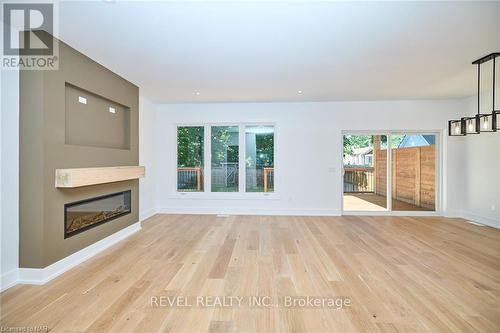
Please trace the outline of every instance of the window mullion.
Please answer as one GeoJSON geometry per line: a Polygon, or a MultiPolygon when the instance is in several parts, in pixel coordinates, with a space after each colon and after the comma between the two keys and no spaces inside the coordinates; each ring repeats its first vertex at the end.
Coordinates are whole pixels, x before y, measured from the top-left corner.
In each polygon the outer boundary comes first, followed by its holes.
{"type": "Polygon", "coordinates": [[[245,125],[239,125],[239,191],[240,193],[244,193],[246,188],[246,181],[245,152],[245,125]]]}
{"type": "Polygon", "coordinates": [[[211,126],[209,125],[205,125],[204,128],[204,190],[207,194],[211,192],[211,126]]]}

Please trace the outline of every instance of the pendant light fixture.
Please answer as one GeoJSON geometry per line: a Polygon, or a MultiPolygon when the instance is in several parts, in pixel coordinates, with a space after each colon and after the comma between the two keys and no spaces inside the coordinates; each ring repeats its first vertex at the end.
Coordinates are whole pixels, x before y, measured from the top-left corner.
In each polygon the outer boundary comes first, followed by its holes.
{"type": "Polygon", "coordinates": [[[448,126],[449,136],[463,136],[471,134],[479,134],[483,132],[495,132],[500,129],[500,110],[497,110],[495,106],[496,90],[496,58],[500,56],[500,53],[492,53],[471,63],[478,66],[478,78],[477,115],[469,117],[464,117],[459,120],[450,120],[448,126]],[[492,60],[492,113],[481,113],[481,65],[492,60]]]}
{"type": "Polygon", "coordinates": [[[465,126],[465,120],[460,119],[462,120],[450,120],[448,125],[449,136],[464,136],[466,135],[465,126]]]}

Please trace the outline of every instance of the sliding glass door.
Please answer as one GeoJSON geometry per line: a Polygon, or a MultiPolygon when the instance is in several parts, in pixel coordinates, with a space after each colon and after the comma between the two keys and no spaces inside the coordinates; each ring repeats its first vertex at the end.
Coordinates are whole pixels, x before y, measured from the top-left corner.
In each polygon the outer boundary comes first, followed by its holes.
{"type": "Polygon", "coordinates": [[[389,132],[384,134],[361,133],[363,134],[343,134],[343,211],[348,212],[370,212],[379,211],[383,212],[400,211],[435,211],[437,204],[437,179],[438,135],[431,133],[407,133],[389,132]]]}
{"type": "Polygon", "coordinates": [[[431,134],[408,133],[406,134],[394,134],[391,136],[392,154],[392,211],[435,211],[436,205],[436,134],[431,134]]]}
{"type": "Polygon", "coordinates": [[[388,207],[387,202],[387,135],[367,134],[360,135],[343,135],[343,164],[344,168],[343,177],[344,184],[343,197],[343,204],[344,210],[351,211],[387,211],[388,207]]]}

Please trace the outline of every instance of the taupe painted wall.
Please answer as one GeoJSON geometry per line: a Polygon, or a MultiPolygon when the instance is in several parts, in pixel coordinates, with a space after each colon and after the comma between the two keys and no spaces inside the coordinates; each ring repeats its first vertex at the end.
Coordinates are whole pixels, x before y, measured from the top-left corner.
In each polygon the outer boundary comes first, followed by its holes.
{"type": "MultiPolygon", "coordinates": [[[[43,268],[140,220],[138,203],[139,193],[138,180],[119,182],[72,189],[57,189],[54,185],[55,168],[64,168],[138,165],[139,159],[138,132],[138,104],[139,92],[138,87],[117,75],[60,41],[59,46],[59,71],[21,71],[20,76],[20,268],[43,268]],[[65,144],[65,86],[66,82],[70,84],[130,108],[130,149],[121,149],[65,144]],[[64,204],[75,201],[129,189],[132,189],[132,213],[68,238],[64,240],[64,204]]],[[[93,112],[95,124],[100,123],[101,114],[93,112]]],[[[96,131],[96,127],[88,126],[88,132],[96,131]]],[[[109,116],[103,112],[101,116],[109,116]]]]}

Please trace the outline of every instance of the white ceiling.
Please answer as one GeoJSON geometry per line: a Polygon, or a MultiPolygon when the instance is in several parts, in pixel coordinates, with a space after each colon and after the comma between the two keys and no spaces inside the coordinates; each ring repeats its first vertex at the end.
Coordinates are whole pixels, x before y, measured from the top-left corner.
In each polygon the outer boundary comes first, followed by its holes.
{"type": "Polygon", "coordinates": [[[67,43],[139,86],[142,93],[156,102],[288,101],[359,100],[449,98],[469,96],[475,93],[475,68],[470,62],[492,52],[500,52],[500,2],[250,2],[126,2],[117,0],[113,2],[60,2],[59,36],[67,43]]]}

